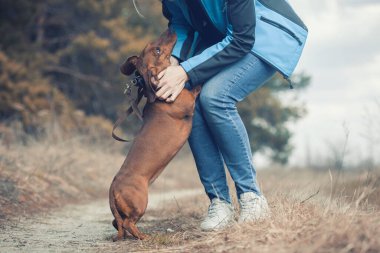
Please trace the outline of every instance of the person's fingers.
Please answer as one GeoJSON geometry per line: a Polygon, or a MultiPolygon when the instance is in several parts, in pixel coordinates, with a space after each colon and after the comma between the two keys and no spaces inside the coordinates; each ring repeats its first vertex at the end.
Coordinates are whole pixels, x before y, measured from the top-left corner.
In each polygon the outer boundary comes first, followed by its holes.
{"type": "Polygon", "coordinates": [[[160,72],[157,76],[157,77],[159,80],[165,75],[166,71],[166,69],[164,69],[164,70],[160,72]]]}
{"type": "Polygon", "coordinates": [[[153,85],[158,85],[159,82],[153,77],[151,77],[151,83],[155,84],[153,85]]]}
{"type": "Polygon", "coordinates": [[[160,96],[161,99],[166,100],[173,92],[172,88],[171,90],[170,88],[169,90],[164,93],[164,94],[160,96]]]}
{"type": "Polygon", "coordinates": [[[162,84],[162,80],[161,80],[164,75],[165,75],[166,71],[166,69],[162,71],[157,75],[157,79],[154,77],[151,78],[151,82],[155,85],[156,85],[157,88],[159,88],[165,85],[164,84],[163,82],[162,84]]]}
{"type": "MultiPolygon", "coordinates": [[[[171,83],[173,82],[168,80],[170,80],[168,75],[164,75],[159,81],[157,87],[158,88],[160,88],[166,86],[170,83],[171,83]]],[[[172,86],[171,84],[170,86],[172,86]]]]}
{"type": "Polygon", "coordinates": [[[159,97],[160,97],[166,92],[170,89],[172,88],[170,87],[166,85],[166,86],[161,87],[156,93],[156,96],[159,97]]]}
{"type": "Polygon", "coordinates": [[[166,101],[169,102],[174,102],[178,96],[181,92],[183,88],[179,87],[172,93],[173,94],[169,97],[168,97],[166,101]]]}
{"type": "Polygon", "coordinates": [[[162,78],[161,81],[160,79],[157,85],[157,88],[165,87],[167,83],[167,82],[166,78],[162,78]]]}

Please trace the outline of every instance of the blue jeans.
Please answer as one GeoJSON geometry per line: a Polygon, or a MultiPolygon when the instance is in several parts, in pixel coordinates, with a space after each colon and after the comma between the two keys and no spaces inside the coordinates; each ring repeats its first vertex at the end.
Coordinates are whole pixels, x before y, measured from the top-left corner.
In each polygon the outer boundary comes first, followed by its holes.
{"type": "Polygon", "coordinates": [[[273,68],[252,54],[249,53],[239,61],[229,66],[206,82],[203,86],[200,94],[196,102],[192,131],[189,138],[189,142],[196,164],[201,181],[209,198],[212,199],[216,197],[225,201],[231,202],[224,166],[225,163],[234,182],[239,197],[241,193],[252,192],[261,195],[260,190],[256,181],[256,172],[252,160],[252,155],[248,135],[245,127],[237,111],[236,103],[242,100],[249,94],[257,89],[276,72],[273,68]]]}

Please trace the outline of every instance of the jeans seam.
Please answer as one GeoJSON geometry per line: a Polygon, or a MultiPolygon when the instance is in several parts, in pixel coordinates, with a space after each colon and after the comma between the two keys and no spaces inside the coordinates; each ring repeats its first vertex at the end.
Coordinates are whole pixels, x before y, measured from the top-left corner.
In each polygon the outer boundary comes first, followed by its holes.
{"type": "MultiPolygon", "coordinates": [[[[236,124],[232,118],[232,117],[228,111],[227,108],[227,104],[225,99],[224,99],[231,89],[232,89],[233,85],[236,85],[239,80],[240,80],[242,76],[238,74],[236,74],[230,82],[230,84],[223,94],[223,108],[230,121],[233,123],[233,126],[238,134],[240,143],[240,145],[245,146],[244,143],[243,138],[236,124]],[[237,77],[236,79],[234,78],[237,77]]],[[[251,69],[255,64],[255,62],[251,63],[246,64],[250,67],[248,67],[246,68],[242,67],[242,70],[243,68],[246,72],[251,66],[251,69]]],[[[252,166],[252,163],[247,152],[243,152],[245,153],[245,157],[250,165],[252,166]]],[[[254,180],[252,177],[253,182],[254,184],[254,180]]]]}

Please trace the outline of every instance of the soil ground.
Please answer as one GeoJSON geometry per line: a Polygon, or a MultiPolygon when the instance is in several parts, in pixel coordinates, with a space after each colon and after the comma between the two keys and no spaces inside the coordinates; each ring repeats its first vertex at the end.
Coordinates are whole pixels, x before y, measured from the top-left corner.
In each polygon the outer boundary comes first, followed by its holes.
{"type": "MultiPolygon", "coordinates": [[[[131,240],[134,244],[141,243],[131,238],[127,241],[113,243],[111,237],[115,234],[115,230],[111,224],[113,217],[109,210],[108,199],[102,199],[83,204],[74,204],[68,205],[61,209],[27,218],[25,217],[11,220],[1,226],[2,233],[0,235],[1,246],[0,252],[63,252],[108,252],[112,251],[119,252],[129,252],[131,240]]],[[[151,194],[147,212],[139,226],[142,230],[157,233],[158,231],[170,233],[176,232],[172,228],[162,231],[166,226],[160,227],[158,226],[165,218],[164,216],[158,217],[154,216],[153,211],[161,208],[164,203],[170,205],[178,199],[202,194],[200,190],[184,190],[172,192],[151,194]]]]}

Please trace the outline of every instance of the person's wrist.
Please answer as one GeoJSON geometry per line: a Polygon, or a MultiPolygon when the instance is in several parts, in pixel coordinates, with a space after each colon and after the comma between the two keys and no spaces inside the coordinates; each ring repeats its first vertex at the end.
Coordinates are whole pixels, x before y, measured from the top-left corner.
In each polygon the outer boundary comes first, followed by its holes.
{"type": "Polygon", "coordinates": [[[181,69],[181,73],[185,82],[187,82],[189,79],[189,77],[187,73],[181,65],[179,65],[180,69],[181,69]]]}
{"type": "Polygon", "coordinates": [[[179,64],[179,62],[177,58],[173,56],[170,57],[170,62],[172,66],[178,66],[179,64]]]}

